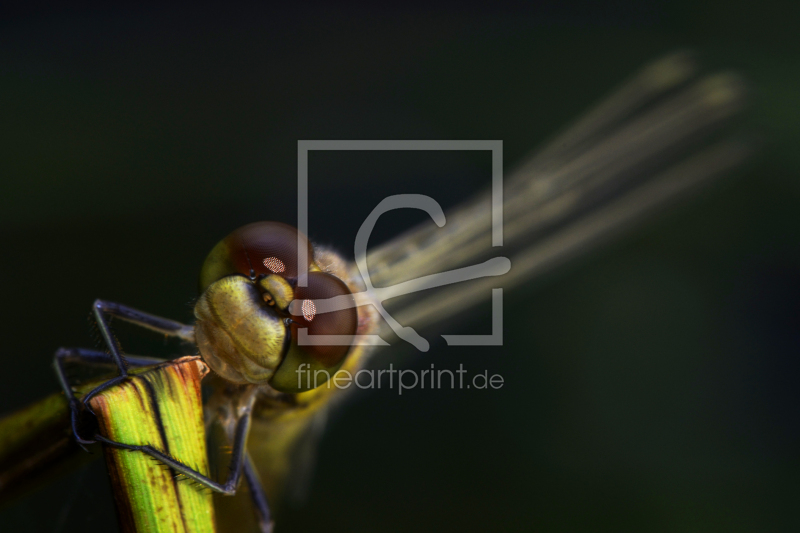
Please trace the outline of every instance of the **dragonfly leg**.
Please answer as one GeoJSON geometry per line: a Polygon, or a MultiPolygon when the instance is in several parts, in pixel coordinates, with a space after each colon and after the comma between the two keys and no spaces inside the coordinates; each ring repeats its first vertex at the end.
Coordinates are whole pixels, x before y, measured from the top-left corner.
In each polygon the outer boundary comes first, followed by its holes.
{"type": "MultiPolygon", "coordinates": [[[[194,342],[194,327],[146,313],[121,304],[97,299],[93,305],[93,313],[96,319],[102,336],[111,353],[111,357],[120,372],[120,377],[127,377],[127,366],[118,343],[112,333],[107,316],[115,317],[131,323],[166,335],[178,337],[189,342],[194,342]]],[[[85,404],[100,389],[92,392],[83,400],[85,404]]]]}
{"type": "MultiPolygon", "coordinates": [[[[55,354],[56,364],[71,363],[81,364],[87,366],[113,366],[114,364],[109,353],[104,351],[82,348],[65,348],[61,347],[55,354]]],[[[126,355],[125,360],[129,366],[139,367],[163,363],[166,359],[155,357],[126,355]]]]}
{"type": "MultiPolygon", "coordinates": [[[[59,348],[56,352],[54,358],[54,365],[59,382],[69,403],[70,408],[72,429],[78,443],[82,445],[95,443],[94,439],[86,439],[82,437],[80,428],[85,422],[81,417],[83,404],[76,398],[66,373],[65,363],[78,363],[90,366],[98,366],[115,365],[112,356],[106,352],[82,348],[59,348]]],[[[145,366],[154,364],[160,361],[156,358],[131,356],[126,359],[128,366],[145,366]]],[[[110,380],[111,385],[117,383],[125,378],[118,377],[110,380]]],[[[96,389],[89,394],[95,394],[100,391],[96,389]]],[[[101,387],[111,386],[105,383],[101,387]]]]}
{"type": "Polygon", "coordinates": [[[249,485],[251,497],[258,516],[259,524],[262,533],[271,533],[273,528],[273,523],[266,495],[263,488],[258,474],[248,453],[244,465],[244,472],[246,481],[249,485]]]}
{"type": "Polygon", "coordinates": [[[150,445],[133,445],[117,442],[97,434],[93,435],[95,440],[109,446],[121,449],[142,452],[156,459],[184,476],[213,491],[228,495],[235,495],[247,457],[245,446],[250,426],[251,410],[247,409],[237,421],[234,434],[232,452],[228,476],[224,483],[220,483],[197,471],[174,458],[150,445]]]}
{"type": "MultiPolygon", "coordinates": [[[[124,357],[108,323],[108,315],[163,334],[177,337],[194,342],[194,327],[139,311],[126,306],[97,299],[93,305],[93,312],[104,340],[111,353],[78,349],[60,349],[55,355],[55,367],[62,387],[70,403],[73,433],[80,444],[100,442],[112,447],[145,453],[203,486],[220,493],[228,495],[235,494],[246,462],[245,445],[250,426],[253,397],[248,408],[243,411],[236,423],[233,438],[233,446],[228,476],[223,484],[214,480],[150,445],[132,445],[114,441],[95,432],[91,439],[83,439],[80,429],[82,408],[91,412],[88,403],[93,396],[127,379],[129,365],[153,364],[153,359],[147,358],[124,357]],[[64,366],[66,361],[79,361],[85,363],[114,364],[120,375],[107,381],[86,394],[81,401],[77,399],[67,378],[64,366]]],[[[264,496],[258,511],[269,524],[269,513],[264,496]]],[[[253,491],[263,494],[259,487],[253,491]]]]}
{"type": "MultiPolygon", "coordinates": [[[[166,335],[180,338],[186,341],[194,343],[195,339],[193,326],[140,311],[131,307],[118,303],[97,299],[93,305],[93,311],[101,326],[106,325],[105,314],[131,323],[140,327],[166,335]]],[[[105,340],[110,345],[109,339],[105,340]]]]}
{"type": "Polygon", "coordinates": [[[146,313],[121,304],[98,299],[93,304],[92,309],[102,336],[109,349],[109,354],[92,350],[69,350],[61,349],[56,353],[55,360],[56,371],[63,390],[69,400],[73,433],[79,444],[93,444],[95,440],[81,437],[80,427],[85,420],[81,420],[81,412],[86,411],[91,412],[89,402],[93,396],[127,379],[129,365],[138,366],[155,363],[152,359],[146,362],[144,358],[124,357],[110,327],[108,317],[115,317],[145,328],[170,336],[178,337],[189,342],[194,342],[194,330],[192,326],[146,313]],[[119,370],[119,375],[105,382],[86,394],[80,402],[75,397],[64,370],[64,362],[71,359],[88,364],[105,364],[112,363],[119,370]]]}

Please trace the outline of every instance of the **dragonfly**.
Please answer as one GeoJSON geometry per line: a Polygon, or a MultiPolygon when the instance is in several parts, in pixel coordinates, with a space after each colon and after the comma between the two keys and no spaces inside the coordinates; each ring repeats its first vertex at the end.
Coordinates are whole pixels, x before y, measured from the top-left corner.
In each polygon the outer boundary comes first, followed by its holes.
{"type": "Polygon", "coordinates": [[[512,171],[504,184],[502,264],[491,263],[498,250],[484,246],[493,233],[492,191],[484,191],[446,214],[435,224],[429,221],[375,247],[360,252],[352,263],[284,222],[258,221],[235,230],[214,246],[200,269],[199,296],[194,308],[195,322],[188,325],[110,301],[97,300],[91,308],[107,350],[63,348],[56,352],[55,367],[69,404],[73,437],[80,445],[99,443],[147,454],[212,491],[227,496],[247,492],[258,529],[268,531],[272,526],[271,511],[310,460],[328,415],[357,389],[325,386],[331,376],[344,370],[353,375],[375,363],[374,356],[386,342],[374,341],[402,332],[423,338],[402,324],[423,323],[428,331],[487,300],[496,288],[510,289],[527,283],[620,235],[667,205],[728,174],[750,154],[750,143],[719,133],[745,105],[741,79],[727,72],[702,76],[691,56],[680,52],[647,65],[594,108],[512,171]],[[191,344],[212,371],[203,383],[212,391],[204,406],[209,433],[222,434],[230,463],[226,479],[211,479],[152,446],[112,441],[95,430],[87,404],[93,396],[128,379],[130,366],[151,365],[154,360],[126,355],[111,329],[112,317],[191,344]],[[77,394],[65,368],[77,364],[114,364],[118,374],[81,397],[77,394]],[[468,273],[479,261],[499,267],[486,276],[465,275],[459,283],[439,284],[435,273],[468,273]],[[383,307],[383,301],[404,294],[414,294],[390,314],[383,307]],[[339,339],[310,344],[299,342],[303,334],[339,339]]]}

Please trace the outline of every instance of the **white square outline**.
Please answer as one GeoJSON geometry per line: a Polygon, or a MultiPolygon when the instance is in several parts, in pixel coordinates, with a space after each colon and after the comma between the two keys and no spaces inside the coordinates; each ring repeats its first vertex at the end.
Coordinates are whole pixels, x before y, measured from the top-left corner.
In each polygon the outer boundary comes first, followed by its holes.
{"type": "MultiPolygon", "coordinates": [[[[503,246],[503,140],[298,140],[298,220],[297,227],[301,235],[308,235],[308,151],[313,150],[342,151],[462,151],[470,150],[492,151],[492,196],[491,200],[492,220],[492,247],[503,246]]],[[[442,335],[448,345],[502,345],[502,288],[494,288],[492,292],[492,333],[488,335],[442,335]]],[[[363,335],[355,344],[388,345],[388,343],[376,335],[363,335]],[[377,337],[370,340],[366,337],[377,337]]],[[[307,250],[300,241],[302,237],[298,234],[298,264],[308,263],[307,250]]],[[[306,280],[301,277],[297,283],[303,287],[306,280]]]]}

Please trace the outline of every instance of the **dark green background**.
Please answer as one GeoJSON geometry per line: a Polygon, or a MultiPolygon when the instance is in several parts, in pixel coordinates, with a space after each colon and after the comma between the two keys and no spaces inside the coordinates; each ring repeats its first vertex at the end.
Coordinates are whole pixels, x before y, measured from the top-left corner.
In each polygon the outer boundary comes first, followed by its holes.
{"type": "MultiPolygon", "coordinates": [[[[648,60],[678,48],[693,48],[710,68],[733,68],[748,77],[753,97],[744,126],[764,138],[760,155],[734,177],[586,259],[506,298],[505,346],[498,350],[438,349],[416,362],[500,373],[507,383],[501,391],[383,391],[350,406],[336,420],[323,443],[317,475],[306,506],[287,511],[278,531],[800,531],[797,503],[800,379],[800,64],[797,3],[717,2],[675,4],[513,7],[440,9],[421,4],[398,8],[221,8],[105,6],[101,9],[27,9],[0,20],[0,222],[2,302],[2,410],[17,408],[57,388],[49,363],[57,346],[93,346],[86,317],[97,296],[188,321],[200,263],[215,241],[240,224],[266,218],[292,222],[295,216],[297,139],[503,139],[507,169],[648,60]]],[[[319,155],[311,158],[311,237],[347,251],[361,219],[386,194],[428,191],[447,205],[481,188],[488,181],[488,158],[473,153],[377,160],[319,155]]],[[[116,525],[100,463],[0,511],[0,528],[9,531],[100,531],[116,525]]],[[[460,332],[489,331],[485,312],[460,323],[460,332]]],[[[150,350],[146,340],[126,331],[123,336],[131,351],[150,350]]],[[[388,219],[375,238],[390,236],[405,221],[388,219]]]]}

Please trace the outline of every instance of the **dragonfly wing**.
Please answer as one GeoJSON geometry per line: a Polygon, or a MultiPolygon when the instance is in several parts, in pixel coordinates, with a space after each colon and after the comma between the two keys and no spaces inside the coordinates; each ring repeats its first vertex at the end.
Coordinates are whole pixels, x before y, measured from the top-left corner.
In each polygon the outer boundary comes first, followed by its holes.
{"type": "Polygon", "coordinates": [[[537,154],[527,160],[506,180],[503,205],[503,248],[493,248],[491,195],[488,191],[448,215],[444,228],[427,223],[369,252],[370,277],[375,287],[388,287],[402,282],[413,289],[411,278],[454,269],[495,254],[512,258],[511,272],[497,280],[481,279],[454,287],[444,299],[440,294],[407,299],[395,313],[401,324],[408,317],[419,318],[422,312],[428,325],[474,303],[466,287],[481,287],[484,300],[488,295],[483,286],[512,286],[590,248],[648,215],[657,208],[722,174],[740,162],[747,147],[733,142],[710,147],[714,134],[742,108],[744,97],[743,83],[735,76],[723,73],[694,79],[696,68],[688,56],[680,53],[650,65],[537,154]]]}
{"type": "Polygon", "coordinates": [[[589,252],[628,228],[637,221],[649,216],[667,204],[696,189],[739,164],[751,152],[748,144],[736,141],[724,141],[693,158],[671,168],[618,198],[581,215],[565,225],[511,254],[511,270],[501,278],[484,278],[461,284],[449,286],[433,294],[411,302],[397,311],[394,316],[401,324],[416,323],[429,326],[454,317],[459,313],[482,301],[486,301],[494,288],[511,288],[525,283],[529,283],[567,261],[589,252]]]}

